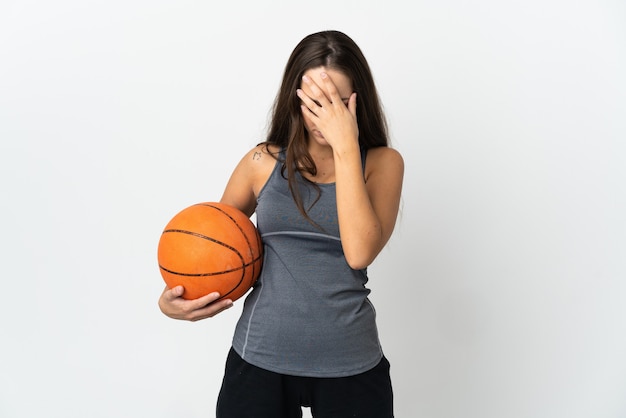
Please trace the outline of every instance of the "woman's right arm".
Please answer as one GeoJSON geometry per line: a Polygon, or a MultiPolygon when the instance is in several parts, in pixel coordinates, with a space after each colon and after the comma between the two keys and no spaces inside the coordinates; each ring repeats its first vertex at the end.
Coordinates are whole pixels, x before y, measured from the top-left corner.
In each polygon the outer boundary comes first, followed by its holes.
{"type": "MultiPolygon", "coordinates": [[[[236,207],[248,216],[253,215],[256,205],[256,198],[259,191],[269,176],[274,166],[275,161],[264,145],[259,145],[247,153],[241,160],[231,175],[220,202],[236,207]]],[[[173,319],[195,321],[212,317],[232,306],[233,302],[229,299],[220,300],[217,292],[192,300],[181,298],[184,291],[183,286],[177,286],[171,289],[166,287],[159,298],[159,307],[164,314],[173,319]]]]}

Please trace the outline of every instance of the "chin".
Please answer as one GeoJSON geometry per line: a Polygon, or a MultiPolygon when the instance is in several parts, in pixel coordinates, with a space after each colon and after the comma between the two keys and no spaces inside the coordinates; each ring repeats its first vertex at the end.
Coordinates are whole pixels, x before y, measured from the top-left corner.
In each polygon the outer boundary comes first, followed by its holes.
{"type": "Polygon", "coordinates": [[[325,146],[329,146],[329,145],[326,139],[320,134],[312,134],[308,136],[310,137],[309,138],[316,142],[318,145],[325,146]]]}
{"type": "Polygon", "coordinates": [[[324,146],[329,146],[329,145],[325,138],[321,137],[315,137],[314,139],[317,144],[324,146]]]}

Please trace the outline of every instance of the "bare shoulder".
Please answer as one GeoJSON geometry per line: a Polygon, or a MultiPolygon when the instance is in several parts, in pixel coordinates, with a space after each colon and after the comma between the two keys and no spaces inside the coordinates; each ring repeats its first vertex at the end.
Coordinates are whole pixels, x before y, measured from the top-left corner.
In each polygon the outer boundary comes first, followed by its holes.
{"type": "Polygon", "coordinates": [[[237,169],[244,171],[249,175],[253,175],[258,170],[263,170],[268,166],[272,167],[276,161],[275,155],[278,155],[273,150],[273,146],[265,144],[260,144],[247,151],[238,163],[237,169]]]}
{"type": "Polygon", "coordinates": [[[275,147],[264,144],[260,144],[248,151],[241,159],[232,173],[227,185],[222,196],[221,202],[231,205],[238,208],[250,216],[254,212],[256,205],[256,198],[269,177],[277,161],[275,157],[278,151],[275,147]]]}
{"type": "Polygon", "coordinates": [[[368,150],[366,161],[366,178],[375,173],[387,173],[389,174],[394,173],[402,177],[404,170],[404,161],[402,155],[395,149],[388,147],[378,147],[368,150]]]}
{"type": "Polygon", "coordinates": [[[273,165],[278,157],[280,149],[278,146],[272,144],[262,143],[249,150],[248,155],[252,161],[261,164],[270,162],[273,165]]]}
{"type": "Polygon", "coordinates": [[[252,181],[252,187],[255,195],[257,195],[271,174],[275,166],[279,152],[279,147],[269,144],[262,143],[251,149],[243,158],[240,164],[244,166],[252,181]]]}

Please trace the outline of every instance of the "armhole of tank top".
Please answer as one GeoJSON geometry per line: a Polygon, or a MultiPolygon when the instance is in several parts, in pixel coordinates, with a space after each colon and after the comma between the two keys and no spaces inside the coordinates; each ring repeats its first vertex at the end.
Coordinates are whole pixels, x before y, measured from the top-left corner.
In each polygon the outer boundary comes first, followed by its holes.
{"type": "Polygon", "coordinates": [[[271,180],[276,174],[280,175],[280,166],[281,162],[280,158],[283,158],[283,152],[285,152],[281,150],[279,154],[279,159],[276,159],[275,165],[263,186],[261,188],[257,197],[257,202],[261,197],[265,189],[271,180]]]}

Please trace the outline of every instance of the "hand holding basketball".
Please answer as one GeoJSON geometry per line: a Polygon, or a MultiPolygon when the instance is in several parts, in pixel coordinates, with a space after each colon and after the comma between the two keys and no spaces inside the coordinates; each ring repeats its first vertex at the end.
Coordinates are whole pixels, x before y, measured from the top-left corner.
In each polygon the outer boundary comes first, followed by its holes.
{"type": "Polygon", "coordinates": [[[166,287],[159,300],[159,307],[164,314],[171,318],[176,319],[192,321],[196,321],[212,317],[225,310],[233,306],[233,302],[229,299],[220,299],[219,293],[215,292],[194,300],[188,300],[181,297],[185,289],[181,286],[177,286],[172,289],[166,287]]]}

